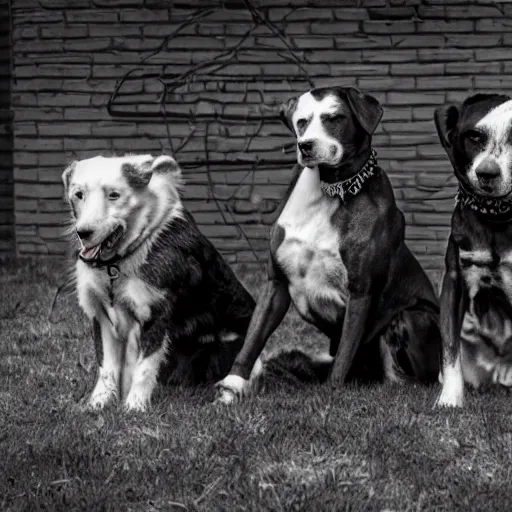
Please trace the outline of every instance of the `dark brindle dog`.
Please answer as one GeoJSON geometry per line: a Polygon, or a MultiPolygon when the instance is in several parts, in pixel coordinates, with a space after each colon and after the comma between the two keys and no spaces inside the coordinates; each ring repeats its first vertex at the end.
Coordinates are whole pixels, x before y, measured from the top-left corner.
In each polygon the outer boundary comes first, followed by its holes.
{"type": "Polygon", "coordinates": [[[296,135],[298,160],[304,168],[295,179],[281,207],[279,218],[271,229],[269,276],[252,318],[244,345],[237,357],[229,375],[219,383],[220,401],[229,402],[250,390],[249,379],[252,368],[268,338],[281,321],[292,301],[304,319],[316,325],[330,340],[331,381],[342,384],[348,374],[355,375],[369,363],[371,377],[384,377],[395,381],[412,380],[434,381],[438,376],[441,344],[438,323],[438,302],[430,281],[404,242],[405,227],[403,215],[396,205],[391,185],[385,173],[377,164],[370,140],[382,116],[382,110],[377,100],[352,88],[317,88],[289,101],[282,108],[283,121],[296,135]]]}
{"type": "Polygon", "coordinates": [[[463,406],[464,380],[476,387],[493,382],[512,387],[512,138],[512,100],[508,96],[478,94],[467,99],[463,104],[449,105],[436,111],[435,120],[440,140],[448,155],[459,183],[459,191],[452,219],[452,228],[445,259],[446,269],[441,292],[441,323],[443,339],[443,385],[438,404],[445,406],[463,406]]]}

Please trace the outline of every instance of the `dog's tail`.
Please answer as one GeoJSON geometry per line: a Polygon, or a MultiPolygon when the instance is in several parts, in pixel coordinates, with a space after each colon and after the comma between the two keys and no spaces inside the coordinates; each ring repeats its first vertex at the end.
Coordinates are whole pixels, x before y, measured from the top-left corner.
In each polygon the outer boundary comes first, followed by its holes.
{"type": "Polygon", "coordinates": [[[263,366],[263,377],[265,381],[272,380],[272,377],[277,377],[280,381],[284,380],[296,383],[321,383],[327,380],[334,358],[327,353],[313,354],[309,354],[299,349],[279,351],[265,359],[263,366]]]}

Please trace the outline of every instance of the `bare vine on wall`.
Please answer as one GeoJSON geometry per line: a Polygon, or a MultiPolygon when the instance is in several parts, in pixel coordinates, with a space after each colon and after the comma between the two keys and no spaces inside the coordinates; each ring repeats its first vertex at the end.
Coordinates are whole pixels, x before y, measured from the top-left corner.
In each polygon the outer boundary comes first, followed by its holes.
{"type": "MultiPolygon", "coordinates": [[[[183,90],[187,91],[191,84],[205,82],[212,84],[217,80],[223,83],[227,80],[221,73],[244,56],[251,55],[258,51],[268,51],[269,47],[258,43],[253,36],[258,29],[264,29],[268,35],[280,42],[283,49],[275,51],[283,63],[293,63],[298,70],[294,78],[313,86],[313,82],[307,71],[304,55],[286,35],[284,29],[287,19],[294,9],[277,21],[272,21],[253,4],[252,0],[243,0],[243,5],[250,14],[251,21],[247,30],[230,44],[211,58],[189,65],[185,71],[173,74],[166,73],[164,63],[160,67],[160,73],[156,75],[144,71],[150,66],[154,68],[155,59],[168,48],[172,48],[173,41],[188,28],[199,22],[207,22],[209,17],[221,8],[199,9],[181,20],[176,19],[172,29],[152,51],[142,59],[139,65],[129,70],[117,83],[108,102],[107,109],[111,116],[116,119],[127,118],[142,120],[159,119],[165,125],[169,149],[176,156],[186,149],[190,141],[204,133],[202,155],[191,159],[180,159],[180,165],[186,169],[205,169],[209,193],[221,215],[224,224],[236,226],[240,236],[259,262],[258,255],[240,223],[236,221],[231,203],[242,185],[249,185],[251,189],[251,199],[256,205],[260,199],[253,194],[256,171],[262,169],[270,170],[293,166],[294,159],[291,154],[289,159],[271,159],[260,156],[251,151],[252,142],[261,134],[267,122],[275,122],[278,114],[279,101],[267,101],[264,90],[250,90],[259,96],[258,107],[253,106],[243,114],[228,113],[210,100],[212,105],[211,112],[198,112],[192,108],[205,100],[200,98],[188,103],[191,107],[188,113],[174,109],[172,101],[183,90]],[[134,104],[129,104],[129,93],[124,92],[123,87],[134,78],[156,80],[162,88],[155,109],[142,111],[134,104]],[[232,151],[234,158],[217,160],[211,157],[211,136],[214,124],[220,134],[229,137],[230,128],[241,126],[245,132],[242,151],[232,151]],[[250,167],[236,185],[228,199],[216,197],[211,165],[233,165],[250,167]],[[185,136],[172,134],[175,121],[188,122],[190,132],[185,136]]],[[[255,82],[257,78],[246,79],[242,103],[246,103],[249,92],[249,83],[255,82]]],[[[282,146],[285,153],[293,153],[293,142],[282,146]]],[[[277,206],[274,199],[272,210],[277,206]]],[[[225,98],[229,101],[229,91],[225,98]]]]}

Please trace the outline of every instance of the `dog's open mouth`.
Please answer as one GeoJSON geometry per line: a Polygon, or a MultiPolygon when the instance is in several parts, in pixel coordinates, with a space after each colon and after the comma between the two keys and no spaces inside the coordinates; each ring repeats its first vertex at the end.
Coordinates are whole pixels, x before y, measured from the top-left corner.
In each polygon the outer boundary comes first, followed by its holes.
{"type": "Polygon", "coordinates": [[[80,253],[80,258],[85,261],[93,261],[98,259],[107,260],[113,256],[113,250],[123,234],[123,230],[122,226],[118,226],[114,231],[99,244],[95,246],[87,248],[83,246],[80,253]]]}

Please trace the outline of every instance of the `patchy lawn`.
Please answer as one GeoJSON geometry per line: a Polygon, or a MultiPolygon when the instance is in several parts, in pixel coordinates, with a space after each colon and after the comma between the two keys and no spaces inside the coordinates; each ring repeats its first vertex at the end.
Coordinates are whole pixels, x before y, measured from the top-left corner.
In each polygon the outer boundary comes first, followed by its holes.
{"type": "MultiPolygon", "coordinates": [[[[113,407],[101,413],[82,413],[76,403],[90,391],[94,377],[94,358],[88,323],[72,298],[59,301],[54,323],[48,322],[48,313],[58,279],[58,265],[29,263],[4,265],[0,271],[0,510],[238,511],[289,510],[327,511],[420,510],[512,510],[512,410],[508,390],[468,394],[465,411],[440,411],[431,409],[439,387],[349,386],[336,392],[324,386],[305,386],[282,380],[270,381],[260,395],[232,408],[211,405],[211,388],[173,388],[160,391],[150,412],[143,414],[127,414],[113,407]]],[[[291,313],[273,337],[272,346],[296,343],[319,349],[326,341],[291,313]]],[[[240,272],[254,294],[261,276],[240,272]]]]}

